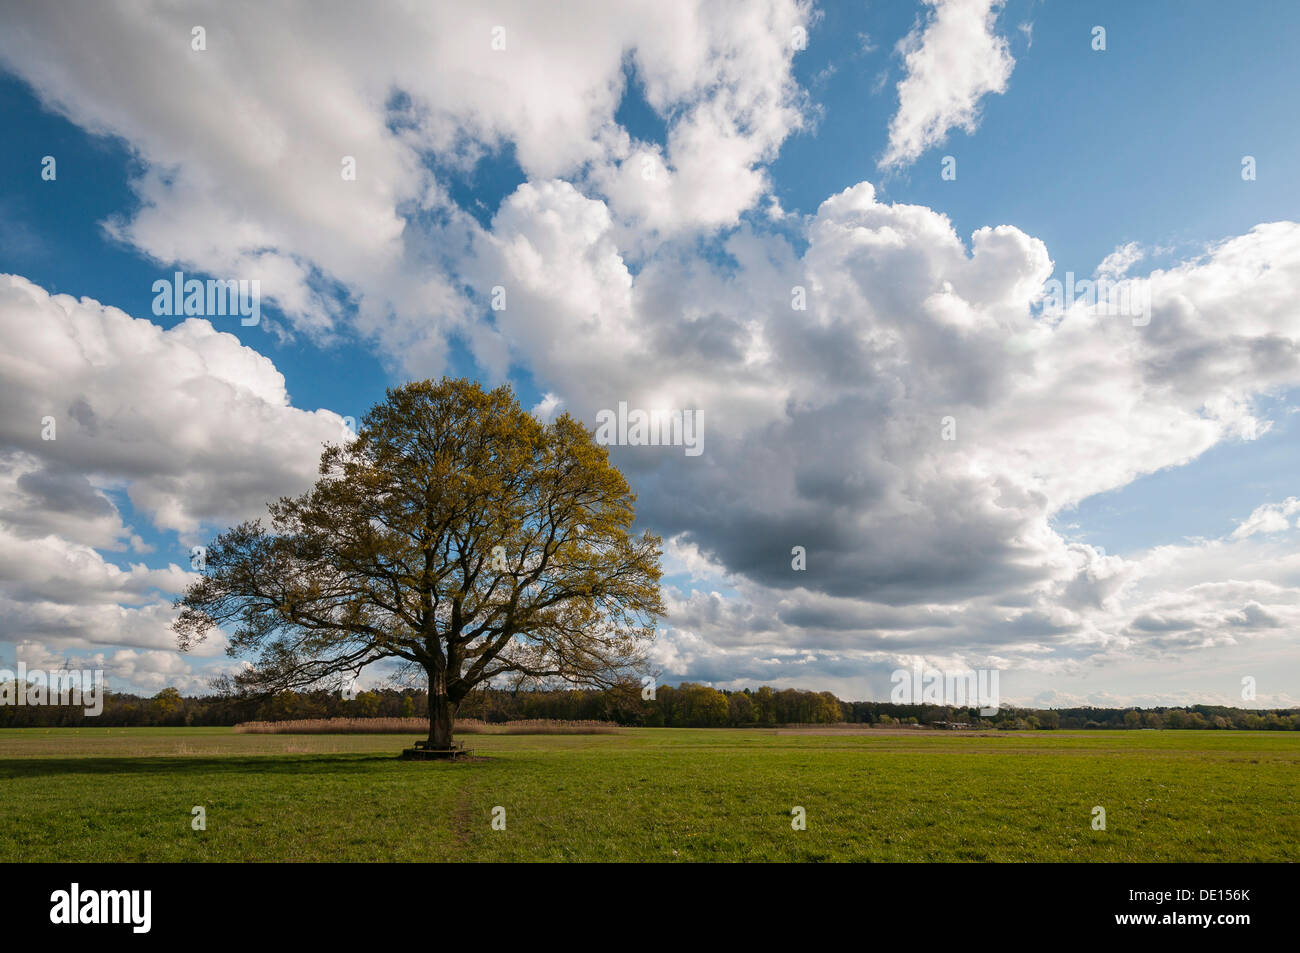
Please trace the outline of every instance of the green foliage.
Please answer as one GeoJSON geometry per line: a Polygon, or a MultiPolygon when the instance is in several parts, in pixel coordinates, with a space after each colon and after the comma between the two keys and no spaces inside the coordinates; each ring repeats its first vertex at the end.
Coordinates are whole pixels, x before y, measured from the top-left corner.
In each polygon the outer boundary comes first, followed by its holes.
{"type": "Polygon", "coordinates": [[[151,711],[154,723],[161,724],[167,724],[172,723],[175,716],[182,711],[183,701],[179,691],[173,687],[167,687],[158,692],[152,700],[151,711]]]}

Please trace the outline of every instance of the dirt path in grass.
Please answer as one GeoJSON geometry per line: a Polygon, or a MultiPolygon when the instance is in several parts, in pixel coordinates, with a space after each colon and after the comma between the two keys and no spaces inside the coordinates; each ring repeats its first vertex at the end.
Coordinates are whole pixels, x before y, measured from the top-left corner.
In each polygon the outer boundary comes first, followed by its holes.
{"type": "Polygon", "coordinates": [[[468,785],[464,785],[459,791],[453,818],[452,830],[457,851],[468,851],[472,841],[472,827],[474,820],[474,814],[468,785]]]}

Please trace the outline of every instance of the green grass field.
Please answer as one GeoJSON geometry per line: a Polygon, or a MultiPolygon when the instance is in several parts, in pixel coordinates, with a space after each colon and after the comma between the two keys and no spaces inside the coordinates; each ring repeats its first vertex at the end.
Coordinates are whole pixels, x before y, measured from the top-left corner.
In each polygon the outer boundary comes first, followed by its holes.
{"type": "Polygon", "coordinates": [[[1300,733],[1228,731],[1022,732],[961,736],[937,732],[798,734],[751,730],[631,729],[608,735],[466,736],[464,741],[487,760],[464,763],[401,762],[394,757],[413,738],[369,735],[247,735],[224,729],[114,729],[0,730],[0,861],[473,861],[477,860],[826,861],[1294,861],[1300,859],[1300,733]],[[206,807],[207,831],[191,830],[191,808],[206,807]],[[806,808],[807,830],[792,830],[791,809],[806,808]],[[1106,810],[1106,831],[1092,830],[1093,806],[1106,810]],[[506,830],[492,830],[492,810],[505,807],[506,830]]]}

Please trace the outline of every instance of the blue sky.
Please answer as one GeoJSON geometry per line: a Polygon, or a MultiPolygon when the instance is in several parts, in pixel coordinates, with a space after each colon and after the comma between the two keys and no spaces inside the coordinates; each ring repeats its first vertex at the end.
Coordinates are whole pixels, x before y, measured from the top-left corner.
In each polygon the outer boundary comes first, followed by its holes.
{"type": "MultiPolygon", "coordinates": [[[[1225,697],[1199,657],[1185,686],[1174,672],[1156,687],[1146,665],[1200,644],[1231,652],[1238,603],[1175,609],[1180,586],[1202,593],[1211,582],[1152,558],[1153,547],[1177,547],[1188,568],[1225,540],[1291,553],[1289,533],[1233,533],[1261,507],[1286,505],[1300,458],[1290,358],[1259,356],[1294,339],[1272,285],[1291,275],[1283,232],[1241,253],[1273,269],[1254,299],[1220,245],[1300,214],[1300,129],[1291,121],[1300,8],[1279,1],[1226,12],[1216,3],[904,2],[802,5],[773,1],[760,17],[649,26],[644,11],[539,25],[522,9],[501,11],[516,45],[500,59],[451,51],[476,20],[390,24],[389,61],[356,51],[342,8],[313,27],[318,54],[293,43],[290,19],[254,25],[239,10],[95,12],[76,31],[33,8],[6,11],[11,41],[0,44],[0,272],[173,329],[184,319],[152,315],[152,282],[179,269],[197,278],[265,273],[262,326],[212,317],[213,326],[274,366],[251,392],[285,381],[286,405],[255,417],[326,410],[358,418],[394,382],[441,372],[513,383],[526,407],[553,398],[590,421],[595,408],[666,392],[717,413],[716,452],[698,468],[616,447],[613,456],[646,489],[642,520],[671,539],[667,581],[675,600],[662,660],[670,679],[805,684],[865,697],[900,658],[1022,659],[1024,699],[1225,697]],[[1047,337],[1025,293],[983,289],[1014,274],[1088,276],[1125,245],[1141,253],[1126,274],[1140,279],[1161,268],[1153,331],[1141,338],[1098,336],[1096,357],[1080,358],[1072,324],[1047,337]],[[947,400],[984,443],[958,461],[904,448],[912,411],[936,417],[947,400]],[[795,282],[814,282],[814,329],[795,347],[776,318],[762,330],[744,323],[795,282]],[[822,578],[781,576],[801,524],[837,567],[822,578]],[[363,198],[310,178],[346,148],[361,154],[363,198]],[[1037,341],[1033,369],[990,363],[993,327],[1037,341]],[[637,330],[553,348],[586,308],[637,330]],[[861,243],[835,237],[870,220],[897,239],[899,258],[866,261],[861,243]],[[881,166],[907,114],[937,130],[915,156],[881,166]],[[730,501],[724,487],[753,477],[765,440],[785,455],[750,499],[730,501]],[[1182,644],[1143,642],[1151,613],[1187,620],[1182,644]],[[973,474],[1000,488],[985,513],[956,515],[973,474]],[[980,319],[935,318],[933,292],[946,283],[980,319]],[[770,364],[707,368],[708,353],[736,354],[760,341],[770,364]],[[961,540],[988,573],[947,569],[943,540],[961,540]],[[1007,248],[980,259],[972,234],[1011,225],[1007,248]],[[484,308],[487,288],[501,280],[520,303],[501,317],[484,308]],[[645,154],[667,163],[652,189],[631,174],[645,154]],[[896,575],[878,566],[881,534],[905,554],[896,575]],[[208,22],[209,51],[188,50],[189,19],[208,22]],[[978,32],[979,42],[941,48],[946,25],[978,32]],[[865,408],[885,421],[846,436],[845,421],[865,408]],[[941,234],[946,218],[972,265],[957,264],[941,234]],[[1219,314],[1275,316],[1247,328],[1226,325],[1219,314]],[[1096,374],[1120,374],[1134,394],[1117,397],[1096,374]],[[935,530],[912,548],[907,513],[935,530]],[[835,354],[863,358],[859,380],[839,369],[835,354]],[[791,25],[807,29],[807,49],[788,51],[791,25]],[[57,156],[57,181],[39,177],[42,156],[57,156]],[[683,43],[683,28],[710,34],[714,45],[683,43]],[[327,69],[329,50],[354,57],[350,68],[327,69]],[[1093,26],[1106,27],[1106,50],[1091,49],[1093,26]],[[950,643],[935,648],[937,605],[950,643]],[[956,180],[940,177],[944,156],[956,158],[956,180]],[[1258,163],[1254,181],[1241,178],[1244,155],[1258,163]],[[276,42],[294,46],[281,63],[270,57],[276,42]],[[1129,412],[1087,410],[1112,398],[1129,412]],[[824,629],[787,620],[837,618],[824,629]]],[[[6,446],[30,467],[72,468],[111,503],[124,528],[115,546],[94,533],[56,538],[92,547],[106,566],[163,572],[247,502],[188,498],[197,475],[58,457],[14,437],[6,446]]],[[[0,641],[0,662],[28,644],[46,653],[109,657],[123,647],[31,610],[0,641]]],[[[1231,598],[1264,607],[1276,624],[1249,644],[1251,659],[1296,659],[1285,622],[1297,579],[1290,568],[1231,598]]],[[[154,635],[130,647],[141,689],[215,672],[219,657],[157,663],[170,649],[154,635]]],[[[169,590],[133,587],[98,608],[149,609],[153,627],[169,590]]],[[[308,467],[279,448],[250,484],[267,488],[308,467]]],[[[19,408],[98,392],[43,393],[20,374],[6,385],[19,408]]],[[[122,420],[147,410],[105,398],[122,420]]],[[[1264,548],[1238,557],[1251,566],[1275,557],[1264,548]]],[[[233,356],[203,364],[219,377],[233,356]]],[[[171,425],[141,424],[154,441],[171,425]]]]}

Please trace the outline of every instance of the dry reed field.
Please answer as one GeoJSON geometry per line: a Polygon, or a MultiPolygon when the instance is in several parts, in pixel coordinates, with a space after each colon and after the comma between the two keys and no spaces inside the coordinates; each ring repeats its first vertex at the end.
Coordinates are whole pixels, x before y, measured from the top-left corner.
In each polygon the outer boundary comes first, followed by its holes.
{"type": "MultiPolygon", "coordinates": [[[[428,720],[420,718],[332,718],[328,719],[306,719],[269,722],[265,721],[240,723],[233,728],[236,733],[277,734],[428,734],[428,720]]],[[[505,723],[490,723],[475,719],[463,719],[456,722],[456,734],[494,734],[515,735],[550,734],[554,735],[615,733],[623,729],[611,722],[584,720],[569,721],[546,719],[521,720],[505,723]]]]}

